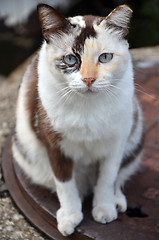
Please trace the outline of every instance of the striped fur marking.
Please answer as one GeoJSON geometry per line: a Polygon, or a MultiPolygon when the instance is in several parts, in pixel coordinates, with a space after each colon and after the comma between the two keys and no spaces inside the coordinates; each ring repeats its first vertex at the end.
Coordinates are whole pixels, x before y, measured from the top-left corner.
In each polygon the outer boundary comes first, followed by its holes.
{"type": "Polygon", "coordinates": [[[58,133],[55,133],[51,126],[49,122],[49,120],[40,100],[38,95],[37,84],[38,79],[37,78],[37,70],[38,56],[37,56],[32,63],[32,65],[29,78],[31,78],[30,84],[28,87],[27,95],[29,96],[27,99],[27,109],[29,110],[30,116],[30,124],[36,135],[45,145],[47,148],[48,153],[50,162],[51,165],[55,175],[60,181],[68,181],[72,176],[73,162],[69,159],[64,156],[58,146],[58,142],[60,141],[61,137],[58,133]]]}
{"type": "Polygon", "coordinates": [[[120,169],[123,168],[127,167],[129,165],[133,162],[135,161],[136,157],[140,154],[143,149],[145,136],[145,135],[144,131],[141,136],[141,138],[139,142],[133,150],[130,155],[124,157],[121,164],[120,169]]]}

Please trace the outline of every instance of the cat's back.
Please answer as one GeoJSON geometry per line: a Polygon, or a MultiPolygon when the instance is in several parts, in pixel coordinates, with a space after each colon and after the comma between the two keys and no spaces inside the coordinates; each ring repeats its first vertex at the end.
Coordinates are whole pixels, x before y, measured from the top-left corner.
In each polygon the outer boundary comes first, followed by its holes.
{"type": "MultiPolygon", "coordinates": [[[[38,51],[34,57],[33,57],[28,65],[26,70],[22,79],[21,86],[24,84],[25,84],[25,87],[29,87],[30,89],[28,90],[32,90],[37,87],[38,79],[38,67],[39,57],[39,53],[38,51]]],[[[27,94],[29,93],[28,91],[27,94]]]]}

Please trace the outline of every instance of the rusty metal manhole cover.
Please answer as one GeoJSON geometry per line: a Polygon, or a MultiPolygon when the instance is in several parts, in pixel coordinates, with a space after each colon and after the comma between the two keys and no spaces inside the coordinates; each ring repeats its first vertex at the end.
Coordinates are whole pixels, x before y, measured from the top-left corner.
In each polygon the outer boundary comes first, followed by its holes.
{"type": "Polygon", "coordinates": [[[67,239],[72,240],[85,240],[89,239],[106,240],[157,240],[159,239],[159,65],[156,65],[148,69],[141,69],[136,67],[136,84],[138,90],[151,94],[151,97],[141,92],[138,94],[143,107],[146,130],[146,137],[144,162],[144,166],[141,172],[134,176],[130,182],[126,185],[125,192],[128,202],[128,209],[126,213],[120,214],[118,219],[112,223],[104,225],[96,223],[91,216],[91,197],[86,199],[83,205],[84,219],[81,224],[77,227],[76,232],[72,235],[68,237],[63,237],[58,231],[56,227],[56,222],[55,215],[56,211],[59,207],[59,203],[55,195],[50,193],[48,190],[30,183],[13,159],[11,151],[11,135],[8,140],[4,149],[2,167],[6,185],[15,203],[32,224],[49,237],[50,239],[59,240],[67,239]]]}

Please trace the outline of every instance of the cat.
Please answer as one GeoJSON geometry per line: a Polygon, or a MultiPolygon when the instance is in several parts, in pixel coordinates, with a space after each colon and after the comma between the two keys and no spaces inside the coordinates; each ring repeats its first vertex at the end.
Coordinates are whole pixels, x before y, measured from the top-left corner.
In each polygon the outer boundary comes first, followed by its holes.
{"type": "Polygon", "coordinates": [[[44,4],[39,4],[38,12],[44,40],[41,48],[30,64],[24,76],[19,92],[17,104],[15,133],[12,148],[14,158],[30,179],[35,183],[46,187],[57,194],[60,204],[57,215],[58,230],[65,236],[72,234],[77,226],[83,219],[82,204],[83,198],[93,191],[92,215],[95,221],[105,224],[117,219],[118,212],[125,212],[127,208],[126,198],[122,191],[125,182],[139,168],[142,157],[143,147],[143,122],[142,111],[135,94],[132,62],[127,39],[132,11],[127,5],[120,5],[106,17],[89,16],[78,16],[65,18],[53,8],[44,4]]]}

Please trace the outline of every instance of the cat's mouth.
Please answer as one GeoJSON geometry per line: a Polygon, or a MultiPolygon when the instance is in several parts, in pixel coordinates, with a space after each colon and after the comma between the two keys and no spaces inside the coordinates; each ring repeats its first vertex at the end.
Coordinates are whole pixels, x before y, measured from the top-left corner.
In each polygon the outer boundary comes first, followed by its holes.
{"type": "Polygon", "coordinates": [[[97,88],[88,87],[84,93],[89,94],[94,94],[99,92],[97,88]]]}
{"type": "Polygon", "coordinates": [[[97,88],[92,86],[88,87],[77,87],[73,88],[73,91],[78,92],[76,93],[84,94],[88,95],[95,94],[99,93],[101,91],[97,88]]]}
{"type": "Polygon", "coordinates": [[[88,89],[84,89],[78,88],[80,89],[75,89],[76,92],[79,93],[83,95],[89,95],[94,94],[98,92],[97,89],[95,92],[95,89],[87,88],[88,89]]]}
{"type": "Polygon", "coordinates": [[[92,88],[88,88],[86,89],[81,89],[77,91],[80,93],[86,95],[91,95],[99,93],[98,89],[92,88]]]}

